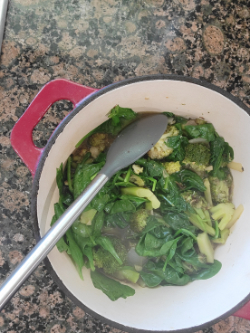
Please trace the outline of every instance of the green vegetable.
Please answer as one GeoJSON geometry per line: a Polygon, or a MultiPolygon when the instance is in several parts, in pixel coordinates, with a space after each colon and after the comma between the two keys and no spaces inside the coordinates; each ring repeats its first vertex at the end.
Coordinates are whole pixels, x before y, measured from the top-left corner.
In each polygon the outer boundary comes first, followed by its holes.
{"type": "Polygon", "coordinates": [[[208,264],[209,263],[213,263],[214,261],[214,251],[211,243],[207,234],[208,233],[202,232],[204,233],[200,233],[197,237],[197,242],[199,249],[200,252],[206,256],[208,264]]]}
{"type": "Polygon", "coordinates": [[[181,182],[186,186],[186,189],[194,189],[203,192],[207,189],[206,188],[201,177],[194,172],[190,170],[182,170],[180,173],[181,182]]]}
{"type": "Polygon", "coordinates": [[[190,143],[186,146],[185,151],[185,157],[183,161],[184,165],[188,168],[201,175],[205,174],[204,173],[207,169],[209,165],[210,157],[210,149],[208,145],[201,143],[190,143]]]}
{"type": "Polygon", "coordinates": [[[222,266],[222,265],[219,261],[215,260],[214,259],[214,263],[201,270],[201,271],[192,276],[192,280],[203,280],[208,279],[212,277],[217,274],[220,270],[222,266]]]}
{"type": "Polygon", "coordinates": [[[232,148],[229,145],[222,137],[218,137],[213,141],[212,141],[210,146],[211,152],[211,157],[210,162],[213,166],[213,170],[212,175],[215,176],[219,176],[220,174],[219,175],[220,168],[225,166],[230,162],[232,161],[234,157],[234,153],[232,148]]]}
{"type": "Polygon", "coordinates": [[[149,212],[147,210],[143,209],[140,209],[134,213],[131,217],[130,223],[130,227],[133,231],[138,233],[142,232],[144,228],[145,228],[147,224],[147,220],[149,216],[149,212]]]}
{"type": "Polygon", "coordinates": [[[221,203],[211,208],[210,211],[214,220],[220,220],[219,227],[220,230],[224,230],[227,226],[227,225],[230,221],[234,213],[234,205],[231,203],[221,203]]]}
{"type": "Polygon", "coordinates": [[[188,144],[188,140],[187,138],[182,136],[183,135],[178,135],[176,136],[175,136],[168,138],[167,142],[167,146],[172,149],[173,149],[173,151],[168,157],[169,160],[172,161],[182,161],[185,157],[185,148],[188,144]]]}
{"type": "Polygon", "coordinates": [[[225,244],[226,241],[230,233],[230,230],[229,229],[225,229],[221,231],[221,236],[220,238],[212,239],[213,243],[220,244],[225,244]]]}
{"type": "Polygon", "coordinates": [[[224,177],[226,179],[220,179],[217,177],[210,176],[209,179],[210,184],[211,188],[211,193],[212,199],[214,203],[223,203],[230,202],[231,189],[232,185],[232,177],[228,168],[227,170],[224,177]]]}
{"type": "Polygon", "coordinates": [[[102,237],[98,237],[95,241],[99,246],[98,248],[94,250],[94,265],[99,268],[103,269],[105,273],[110,274],[112,274],[117,271],[120,266],[124,263],[127,255],[127,251],[123,244],[117,239],[115,238],[109,238],[104,236],[100,236],[102,237]]]}
{"type": "Polygon", "coordinates": [[[126,195],[139,196],[137,197],[147,198],[152,204],[152,208],[155,209],[159,208],[160,206],[160,202],[154,194],[148,189],[143,188],[139,187],[131,187],[127,188],[123,188],[121,191],[122,194],[126,195]]]}
{"type": "Polygon", "coordinates": [[[91,223],[97,212],[97,210],[93,209],[89,209],[91,210],[85,211],[81,214],[80,219],[81,223],[88,225],[91,225],[91,223]]]}
{"type": "Polygon", "coordinates": [[[208,142],[216,140],[215,139],[215,130],[212,124],[210,124],[206,123],[208,124],[194,125],[186,125],[184,126],[185,130],[191,138],[202,138],[207,140],[208,142]]]}
{"type": "Polygon", "coordinates": [[[83,256],[81,250],[75,240],[71,229],[69,229],[66,233],[67,238],[69,243],[69,251],[72,258],[76,265],[80,278],[83,280],[82,269],[84,265],[83,256]]]}
{"type": "Polygon", "coordinates": [[[120,280],[126,280],[133,283],[137,283],[138,279],[139,279],[140,275],[135,269],[129,266],[124,266],[120,268],[112,275],[116,278],[120,280]]]}
{"type": "Polygon", "coordinates": [[[100,273],[101,272],[93,271],[95,272],[91,272],[91,277],[94,287],[101,290],[104,293],[113,301],[114,301],[120,298],[126,298],[135,294],[135,290],[132,288],[126,285],[121,284],[121,283],[110,278],[100,273]]]}

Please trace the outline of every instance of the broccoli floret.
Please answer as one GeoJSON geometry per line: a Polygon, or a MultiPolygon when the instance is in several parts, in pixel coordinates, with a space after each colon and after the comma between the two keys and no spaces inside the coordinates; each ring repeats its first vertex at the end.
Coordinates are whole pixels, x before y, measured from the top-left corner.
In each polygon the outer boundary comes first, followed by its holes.
{"type": "Polygon", "coordinates": [[[232,177],[229,173],[227,177],[225,180],[222,180],[216,177],[209,177],[209,183],[210,181],[212,200],[216,203],[223,203],[230,202],[230,198],[232,182],[232,177]]]}
{"type": "Polygon", "coordinates": [[[132,216],[131,220],[130,221],[130,226],[133,231],[138,233],[142,231],[146,227],[147,223],[147,219],[149,215],[149,211],[148,211],[144,209],[139,209],[139,210],[135,212],[132,216]]]}
{"type": "Polygon", "coordinates": [[[106,274],[112,274],[118,270],[124,263],[126,259],[127,255],[127,250],[123,244],[122,245],[121,241],[116,238],[110,238],[115,250],[121,261],[120,260],[120,264],[115,257],[108,251],[102,248],[103,247],[94,248],[93,253],[94,265],[99,268],[102,268],[106,274]]]}
{"type": "Polygon", "coordinates": [[[235,210],[234,207],[235,206],[231,203],[221,203],[211,208],[210,211],[214,220],[220,220],[219,227],[220,230],[224,230],[227,226],[230,221],[231,220],[235,210]]]}
{"type": "Polygon", "coordinates": [[[153,148],[152,147],[148,153],[148,156],[152,159],[163,159],[163,158],[168,156],[169,155],[173,152],[173,149],[169,147],[168,148],[167,141],[169,137],[177,136],[179,134],[179,130],[173,125],[168,125],[167,129],[164,133],[160,139],[153,148]]]}
{"type": "Polygon", "coordinates": [[[181,169],[181,165],[179,161],[175,162],[168,162],[164,163],[164,166],[168,174],[173,174],[171,173],[179,172],[181,169]]]}
{"type": "Polygon", "coordinates": [[[109,135],[105,133],[95,133],[90,137],[88,141],[91,147],[90,150],[92,157],[95,158],[103,151],[110,146],[112,140],[111,139],[110,135],[109,135]]]}
{"type": "Polygon", "coordinates": [[[185,148],[185,157],[183,161],[183,163],[187,168],[192,170],[201,176],[205,175],[206,171],[210,171],[211,169],[209,165],[210,155],[210,150],[208,145],[201,143],[189,143],[185,148]]]}

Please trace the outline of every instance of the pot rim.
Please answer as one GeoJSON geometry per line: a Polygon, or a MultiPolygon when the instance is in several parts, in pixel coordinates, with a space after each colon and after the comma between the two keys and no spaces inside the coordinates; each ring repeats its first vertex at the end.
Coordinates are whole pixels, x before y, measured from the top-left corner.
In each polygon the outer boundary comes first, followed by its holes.
{"type": "MultiPolygon", "coordinates": [[[[223,89],[212,84],[212,83],[191,77],[176,75],[156,74],[154,75],[147,75],[128,79],[111,84],[95,92],[81,100],[77,105],[62,121],[57,127],[51,136],[47,143],[39,160],[33,181],[31,196],[31,215],[34,226],[34,234],[37,242],[41,239],[39,226],[37,216],[37,196],[39,188],[39,183],[42,171],[47,157],[57,138],[74,116],[95,99],[110,91],[114,90],[120,87],[144,81],[166,80],[175,81],[182,81],[201,86],[214,91],[222,95],[233,102],[242,109],[250,116],[250,109],[238,98],[223,89]]],[[[151,330],[137,329],[123,325],[108,319],[98,314],[79,301],[67,288],[54,270],[47,256],[44,260],[45,265],[52,278],[62,292],[75,304],[95,318],[100,320],[104,323],[113,327],[133,333],[139,332],[142,333],[191,333],[208,327],[228,317],[234,313],[250,300],[250,293],[240,302],[233,308],[222,315],[210,321],[197,326],[194,326],[186,329],[153,331],[151,330]]]]}

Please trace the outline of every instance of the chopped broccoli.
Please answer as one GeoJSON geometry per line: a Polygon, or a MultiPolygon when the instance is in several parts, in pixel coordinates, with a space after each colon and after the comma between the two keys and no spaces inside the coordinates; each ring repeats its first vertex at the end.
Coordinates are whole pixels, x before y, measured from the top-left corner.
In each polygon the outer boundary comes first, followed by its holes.
{"type": "Polygon", "coordinates": [[[125,247],[121,242],[119,239],[112,237],[114,238],[110,238],[115,250],[121,261],[119,263],[118,261],[110,252],[106,250],[101,247],[94,248],[93,253],[94,265],[99,268],[103,269],[105,273],[110,274],[112,274],[119,269],[125,261],[127,256],[127,251],[125,247]]]}
{"type": "Polygon", "coordinates": [[[209,179],[210,184],[211,186],[211,190],[212,200],[216,203],[224,203],[229,202],[231,201],[230,198],[232,182],[232,177],[230,173],[229,173],[226,179],[222,180],[217,177],[210,176],[209,179]]]}
{"type": "Polygon", "coordinates": [[[232,203],[221,203],[211,208],[210,211],[214,220],[220,220],[219,227],[220,230],[224,230],[227,226],[231,219],[235,211],[234,206],[232,203]]]}
{"type": "Polygon", "coordinates": [[[135,212],[132,216],[130,223],[130,226],[133,231],[138,233],[142,231],[146,227],[147,223],[147,219],[149,215],[149,211],[148,211],[144,209],[139,209],[139,210],[135,212]]]}
{"type": "Polygon", "coordinates": [[[160,139],[155,145],[154,147],[149,150],[148,154],[151,159],[163,159],[163,158],[168,156],[169,155],[173,152],[173,149],[169,147],[168,148],[167,142],[169,137],[177,136],[179,134],[179,130],[173,125],[168,125],[167,129],[166,130],[160,139]]]}
{"type": "Polygon", "coordinates": [[[189,143],[185,148],[185,157],[183,161],[183,163],[187,168],[192,170],[201,176],[203,176],[204,175],[206,171],[210,170],[209,166],[210,154],[210,150],[208,145],[207,144],[199,143],[189,143]]]}
{"type": "Polygon", "coordinates": [[[168,162],[164,163],[164,166],[166,170],[168,173],[169,174],[176,173],[174,172],[179,172],[181,169],[181,165],[179,161],[175,162],[168,162]]]}
{"type": "Polygon", "coordinates": [[[112,140],[109,134],[103,133],[94,133],[89,139],[88,141],[91,147],[90,150],[92,157],[95,158],[103,151],[111,145],[112,140]]]}

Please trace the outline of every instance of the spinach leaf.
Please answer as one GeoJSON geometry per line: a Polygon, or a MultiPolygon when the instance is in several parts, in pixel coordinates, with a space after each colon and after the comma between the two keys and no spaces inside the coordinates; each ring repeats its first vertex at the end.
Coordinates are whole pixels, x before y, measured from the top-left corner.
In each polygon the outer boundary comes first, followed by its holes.
{"type": "Polygon", "coordinates": [[[226,142],[224,144],[224,149],[222,158],[223,158],[222,163],[223,165],[221,166],[225,166],[234,159],[234,151],[232,147],[226,142]]]}
{"type": "Polygon", "coordinates": [[[72,258],[76,265],[80,278],[83,280],[82,269],[84,265],[83,256],[83,255],[80,248],[79,247],[74,238],[73,233],[71,229],[68,229],[66,232],[67,239],[68,239],[70,254],[72,258]]]}
{"type": "Polygon", "coordinates": [[[224,150],[224,139],[221,137],[217,137],[212,143],[211,141],[210,148],[211,154],[210,163],[212,164],[213,168],[213,173],[217,174],[216,173],[219,169],[221,165],[223,152],[224,150]]]}
{"type": "Polygon", "coordinates": [[[186,274],[182,274],[177,271],[174,269],[169,265],[165,270],[166,271],[163,270],[164,264],[161,260],[157,263],[155,263],[151,261],[150,261],[143,267],[143,271],[141,272],[141,276],[143,279],[143,272],[148,272],[155,275],[162,279],[161,284],[162,285],[184,285],[190,282],[191,280],[190,276],[186,274]]]}
{"type": "Polygon", "coordinates": [[[87,164],[79,163],[77,167],[74,177],[73,182],[73,188],[74,200],[78,197],[91,181],[91,177],[95,175],[95,174],[99,172],[104,164],[103,163],[93,164],[87,164]]]}
{"type": "Polygon", "coordinates": [[[191,189],[196,189],[202,192],[203,192],[207,189],[206,188],[201,177],[196,173],[190,170],[183,170],[179,172],[179,173],[181,180],[181,181],[186,187],[186,189],[184,190],[191,189]]]}
{"type": "Polygon", "coordinates": [[[96,214],[92,223],[92,234],[94,237],[97,236],[101,235],[101,232],[104,225],[105,217],[105,213],[102,211],[101,211],[96,214]]]}
{"type": "MultiPolygon", "coordinates": [[[[64,239],[64,235],[56,244],[57,248],[59,251],[60,252],[66,251],[68,250],[68,246],[65,241],[64,239]]],[[[52,226],[57,220],[60,217],[56,218],[58,217],[55,215],[53,217],[50,225],[52,226]]]]}
{"type": "Polygon", "coordinates": [[[85,209],[84,211],[87,211],[91,209],[95,209],[99,212],[103,210],[110,199],[110,195],[108,194],[108,190],[106,186],[104,186],[97,194],[92,200],[89,204],[85,209]]]}
{"type": "Polygon", "coordinates": [[[112,207],[111,212],[111,214],[114,214],[126,212],[135,212],[136,210],[135,206],[128,200],[124,199],[120,199],[122,200],[117,200],[112,207]]]}
{"type": "Polygon", "coordinates": [[[222,266],[222,265],[219,261],[215,260],[213,264],[207,264],[207,267],[203,269],[194,275],[192,276],[192,280],[203,280],[208,279],[212,277],[217,274],[220,270],[222,266]]]}
{"type": "Polygon", "coordinates": [[[187,125],[185,126],[185,130],[191,138],[201,138],[205,139],[210,142],[215,140],[215,130],[212,124],[208,123],[209,124],[193,125],[187,125]]]}
{"type": "Polygon", "coordinates": [[[233,160],[234,156],[234,152],[231,146],[226,142],[224,140],[222,137],[217,137],[210,145],[211,154],[210,163],[211,163],[213,167],[213,171],[211,173],[212,175],[221,179],[222,179],[224,175],[223,170],[219,169],[222,167],[225,167],[229,162],[233,160]]]}
{"type": "Polygon", "coordinates": [[[92,235],[92,227],[88,225],[84,224],[80,222],[76,221],[77,222],[74,222],[71,228],[75,235],[76,234],[77,234],[84,238],[93,236],[92,235]]]}
{"type": "Polygon", "coordinates": [[[150,272],[141,271],[140,276],[146,285],[148,287],[152,288],[158,286],[162,281],[163,280],[162,277],[159,276],[154,273],[150,272]]]}
{"type": "MultiPolygon", "coordinates": [[[[193,248],[193,238],[189,237],[185,238],[184,238],[181,244],[180,251],[182,255],[185,254],[185,253],[193,248]]],[[[181,230],[183,230],[182,228],[181,230]]]]}
{"type": "Polygon", "coordinates": [[[91,273],[91,277],[94,287],[101,290],[104,293],[113,301],[114,301],[120,298],[126,298],[135,294],[135,290],[132,288],[126,285],[121,284],[121,283],[110,278],[96,271],[92,271],[91,273]]]}
{"type": "Polygon", "coordinates": [[[165,184],[163,188],[162,187],[162,191],[166,192],[166,194],[158,194],[158,198],[162,201],[164,201],[174,208],[179,212],[184,211],[193,211],[189,203],[185,201],[182,197],[177,185],[175,181],[175,176],[173,175],[169,175],[169,176],[165,178],[165,184]]]}
{"type": "Polygon", "coordinates": [[[206,268],[207,266],[207,264],[199,260],[199,257],[194,249],[192,249],[184,253],[181,253],[181,251],[177,251],[176,253],[179,258],[183,261],[190,265],[191,265],[197,270],[200,268],[206,268]]]}
{"type": "Polygon", "coordinates": [[[155,236],[150,233],[147,233],[144,240],[145,249],[149,250],[152,249],[157,249],[161,247],[165,242],[165,239],[155,237],[155,236]]]}
{"type": "Polygon", "coordinates": [[[187,215],[183,213],[168,212],[168,213],[163,216],[164,219],[168,225],[176,231],[177,231],[180,229],[186,229],[192,232],[193,234],[197,230],[196,227],[195,227],[190,223],[187,215]]]}
{"type": "MultiPolygon", "coordinates": [[[[112,118],[116,118],[116,117],[120,118],[124,118],[128,120],[133,120],[137,117],[137,113],[132,110],[133,109],[127,108],[123,108],[118,105],[117,105],[109,112],[108,117],[112,119],[112,118]]],[[[117,122],[117,120],[114,121],[117,122]]]]}
{"type": "Polygon", "coordinates": [[[178,123],[183,124],[187,122],[188,120],[188,119],[181,116],[175,115],[174,113],[170,112],[163,112],[163,114],[167,116],[169,118],[173,118],[177,124],[178,123]]]}
{"type": "Polygon", "coordinates": [[[85,247],[91,247],[91,248],[96,245],[90,237],[83,237],[79,234],[78,233],[74,233],[74,238],[80,248],[83,254],[85,250],[85,247]]]}
{"type": "Polygon", "coordinates": [[[88,259],[88,265],[91,270],[91,271],[95,271],[95,269],[93,255],[92,247],[86,246],[84,249],[83,253],[88,259]]]}
{"type": "Polygon", "coordinates": [[[122,261],[115,250],[115,249],[111,241],[108,237],[104,236],[101,236],[97,238],[96,237],[95,242],[99,245],[104,249],[108,251],[117,261],[121,266],[123,263],[122,261]]]}
{"type": "Polygon", "coordinates": [[[162,177],[163,171],[165,169],[163,165],[160,163],[154,160],[151,160],[146,163],[146,168],[147,172],[150,177],[162,177]]]}
{"type": "Polygon", "coordinates": [[[173,239],[172,234],[172,233],[171,229],[165,226],[159,225],[160,226],[156,226],[153,230],[150,231],[152,235],[153,235],[158,238],[163,239],[166,241],[173,239]]]}
{"type": "Polygon", "coordinates": [[[177,135],[169,138],[168,137],[167,144],[168,147],[173,149],[173,151],[167,158],[167,160],[174,161],[180,161],[184,160],[185,156],[185,148],[188,144],[189,143],[187,138],[181,135],[177,135]]]}
{"type": "Polygon", "coordinates": [[[57,168],[56,175],[56,182],[59,190],[59,194],[61,195],[63,194],[64,178],[63,164],[62,162],[59,168],[57,168]]]}
{"type": "Polygon", "coordinates": [[[109,227],[116,227],[116,226],[122,229],[126,228],[129,224],[132,212],[121,212],[123,213],[112,214],[108,215],[106,219],[106,225],[109,227]]]}
{"type": "Polygon", "coordinates": [[[183,237],[179,237],[175,239],[174,240],[171,246],[169,251],[168,252],[163,268],[164,272],[169,262],[174,256],[177,248],[177,245],[178,241],[183,237]]]}
{"type": "Polygon", "coordinates": [[[153,235],[147,234],[141,237],[135,248],[136,251],[138,255],[143,256],[157,257],[165,255],[167,255],[171,249],[176,240],[171,240],[163,243],[163,245],[157,248],[155,248],[156,244],[161,244],[161,240],[157,240],[153,239],[153,235]],[[147,239],[150,237],[149,242],[147,239]]]}

